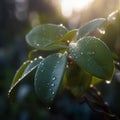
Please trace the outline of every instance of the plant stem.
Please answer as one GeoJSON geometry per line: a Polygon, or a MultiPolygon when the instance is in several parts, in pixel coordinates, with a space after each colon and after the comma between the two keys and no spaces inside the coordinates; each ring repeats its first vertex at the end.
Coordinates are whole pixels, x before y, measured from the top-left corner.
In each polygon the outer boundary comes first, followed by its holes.
{"type": "Polygon", "coordinates": [[[87,102],[87,104],[93,112],[97,113],[103,116],[104,120],[120,120],[116,115],[111,112],[109,107],[108,103],[104,102],[103,96],[102,96],[101,92],[97,90],[94,86],[91,86],[88,92],[85,96],[82,97],[85,102],[86,104],[87,102]],[[98,107],[99,107],[99,109],[95,108],[98,107]]]}

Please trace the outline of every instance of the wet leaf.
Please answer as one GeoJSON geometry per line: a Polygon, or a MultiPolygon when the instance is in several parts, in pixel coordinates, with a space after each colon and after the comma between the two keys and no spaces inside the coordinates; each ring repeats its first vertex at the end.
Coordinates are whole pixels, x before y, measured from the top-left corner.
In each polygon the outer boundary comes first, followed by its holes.
{"type": "Polygon", "coordinates": [[[74,29],[66,33],[63,37],[61,41],[64,42],[69,42],[73,40],[76,35],[76,34],[78,30],[76,29],[74,29]]]}
{"type": "Polygon", "coordinates": [[[22,66],[18,69],[13,79],[11,86],[12,87],[15,85],[22,76],[24,71],[26,68],[30,63],[29,59],[28,61],[24,62],[22,66]]]}
{"type": "Polygon", "coordinates": [[[92,76],[92,80],[91,83],[92,85],[96,85],[104,81],[103,79],[98,78],[94,76],[92,76]]]}
{"type": "Polygon", "coordinates": [[[69,65],[69,67],[66,72],[67,79],[68,83],[67,83],[70,88],[70,89],[74,96],[79,97],[83,94],[84,94],[84,93],[88,88],[91,82],[91,75],[90,74],[86,72],[82,69],[76,64],[71,64],[73,65],[69,65]]]}
{"type": "Polygon", "coordinates": [[[80,67],[84,69],[88,72],[94,76],[98,77],[102,79],[111,79],[113,72],[114,68],[113,61],[111,53],[109,49],[100,39],[93,37],[85,37],[83,38],[82,38],[75,43],[70,43],[69,47],[70,53],[74,61],[76,61],[76,62],[80,67]]]}
{"type": "Polygon", "coordinates": [[[19,85],[23,80],[23,79],[29,75],[34,69],[35,71],[35,69],[43,58],[40,57],[40,58],[37,59],[37,58],[32,61],[26,61],[19,69],[15,75],[15,76],[12,83],[8,94],[11,101],[13,101],[14,100],[16,95],[17,89],[19,85]]]}
{"type": "Polygon", "coordinates": [[[87,35],[95,30],[106,21],[105,20],[104,18],[97,18],[99,19],[95,19],[89,22],[82,26],[78,29],[78,39],[79,39],[87,35]]]}
{"type": "Polygon", "coordinates": [[[23,74],[21,79],[25,77],[33,71],[39,64],[43,59],[40,55],[39,58],[34,58],[33,62],[32,60],[31,62],[26,68],[23,74]]]}
{"type": "Polygon", "coordinates": [[[35,78],[34,84],[36,93],[39,97],[41,101],[47,105],[49,105],[54,99],[60,87],[62,79],[63,79],[65,69],[67,60],[67,56],[65,52],[65,54],[57,53],[55,54],[49,55],[48,57],[41,61],[41,63],[40,63],[36,73],[35,78]]]}
{"type": "Polygon", "coordinates": [[[37,49],[42,50],[53,50],[60,49],[67,46],[64,46],[66,45],[62,46],[59,44],[58,43],[56,48],[56,46],[52,46],[53,43],[57,41],[59,42],[59,41],[64,35],[65,34],[67,33],[67,30],[64,26],[51,24],[42,24],[44,25],[40,25],[32,29],[26,36],[26,40],[29,45],[37,49]]]}
{"type": "Polygon", "coordinates": [[[32,60],[40,55],[40,51],[36,49],[31,50],[28,54],[29,61],[30,60],[32,60]]]}
{"type": "Polygon", "coordinates": [[[28,65],[29,65],[30,61],[25,61],[27,62],[24,62],[22,66],[18,69],[15,75],[11,84],[10,89],[8,93],[8,95],[10,99],[11,103],[13,101],[16,93],[16,90],[13,89],[17,84],[20,80],[20,79],[22,76],[24,71],[28,65]]]}

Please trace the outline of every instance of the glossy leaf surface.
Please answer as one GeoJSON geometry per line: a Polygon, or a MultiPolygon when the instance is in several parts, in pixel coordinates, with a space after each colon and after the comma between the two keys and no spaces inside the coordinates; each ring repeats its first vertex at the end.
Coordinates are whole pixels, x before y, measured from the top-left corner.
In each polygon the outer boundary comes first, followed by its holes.
{"type": "Polygon", "coordinates": [[[56,46],[54,45],[55,46],[52,45],[54,42],[57,43],[56,41],[58,41],[63,37],[66,32],[67,34],[67,30],[64,26],[51,24],[43,24],[45,25],[40,25],[32,29],[26,36],[26,40],[29,45],[40,50],[55,50],[57,49],[64,48],[67,46],[58,44],[56,46]]]}
{"type": "Polygon", "coordinates": [[[74,96],[75,95],[76,97],[80,97],[88,88],[91,82],[91,75],[90,74],[86,72],[82,69],[76,64],[71,64],[73,65],[69,65],[69,67],[66,72],[67,79],[68,83],[67,82],[68,86],[72,89],[70,89],[74,96]]]}
{"type": "Polygon", "coordinates": [[[23,73],[28,65],[29,65],[30,61],[25,61],[27,62],[24,62],[22,66],[18,69],[13,79],[12,84],[11,83],[10,89],[8,93],[8,95],[11,101],[13,101],[14,97],[16,93],[16,89],[14,89],[18,82],[19,84],[20,80],[21,76],[22,78],[23,73]]]}
{"type": "Polygon", "coordinates": [[[26,68],[22,76],[23,79],[25,77],[32,72],[39,64],[43,59],[41,56],[38,58],[36,58],[33,60],[31,62],[26,68]]]}
{"type": "Polygon", "coordinates": [[[88,72],[93,75],[100,78],[108,80],[111,79],[113,72],[114,67],[113,65],[113,61],[111,53],[109,49],[100,39],[93,37],[85,37],[81,39],[75,43],[70,43],[69,47],[70,53],[72,57],[76,63],[88,72]]]}
{"type": "Polygon", "coordinates": [[[103,80],[103,79],[98,78],[94,76],[92,76],[92,80],[91,83],[92,85],[96,85],[104,81],[103,80]]]}
{"type": "Polygon", "coordinates": [[[64,72],[66,67],[67,57],[66,52],[65,54],[57,53],[52,55],[51,55],[46,58],[43,60],[41,62],[38,67],[37,71],[35,75],[35,82],[34,84],[36,93],[39,97],[41,101],[47,105],[51,103],[53,100],[61,84],[62,79],[64,75],[64,72]]]}
{"type": "Polygon", "coordinates": [[[9,91],[9,96],[11,99],[15,99],[11,97],[15,96],[17,90],[16,90],[20,82],[24,80],[23,79],[29,75],[34,69],[35,71],[35,69],[43,58],[42,59],[41,57],[37,59],[36,57],[33,61],[28,61],[23,64],[17,72],[13,80],[11,87],[9,91]]]}
{"type": "Polygon", "coordinates": [[[74,29],[66,33],[63,37],[61,41],[64,42],[68,42],[69,40],[69,42],[73,40],[76,35],[76,34],[78,30],[76,29],[74,29]]]}
{"type": "Polygon", "coordinates": [[[22,66],[18,69],[13,79],[11,86],[12,87],[15,85],[22,76],[26,68],[30,63],[29,59],[28,61],[24,62],[22,66]]]}
{"type": "Polygon", "coordinates": [[[78,29],[78,39],[79,39],[85,36],[86,35],[87,35],[95,30],[106,21],[105,20],[104,18],[97,18],[99,19],[95,19],[89,22],[82,26],[78,29]]]}

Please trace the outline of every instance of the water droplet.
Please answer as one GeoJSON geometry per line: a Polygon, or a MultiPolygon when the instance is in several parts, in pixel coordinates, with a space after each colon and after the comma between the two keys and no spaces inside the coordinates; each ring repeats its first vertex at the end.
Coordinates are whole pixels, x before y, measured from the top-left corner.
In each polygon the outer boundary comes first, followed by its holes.
{"type": "Polygon", "coordinates": [[[67,40],[67,44],[71,43],[69,42],[71,41],[67,40]]]}
{"type": "Polygon", "coordinates": [[[101,93],[100,90],[99,92],[98,90],[97,95],[99,95],[100,97],[101,93]]]}
{"type": "Polygon", "coordinates": [[[50,108],[52,107],[48,107],[48,110],[52,109],[50,108]]]}
{"type": "Polygon", "coordinates": [[[101,34],[105,34],[105,30],[99,29],[99,31],[101,34]]]}
{"type": "Polygon", "coordinates": [[[61,26],[63,26],[63,24],[58,25],[61,26]]]}
{"type": "Polygon", "coordinates": [[[79,53],[82,55],[83,55],[83,52],[79,53]]]}
{"type": "Polygon", "coordinates": [[[52,80],[56,80],[56,77],[53,77],[52,80]]]}
{"type": "Polygon", "coordinates": [[[53,95],[56,93],[52,92],[52,96],[53,95]]]}
{"type": "Polygon", "coordinates": [[[93,51],[91,52],[87,52],[88,55],[94,55],[96,53],[93,51]]]}
{"type": "Polygon", "coordinates": [[[69,65],[66,65],[67,70],[69,67],[69,65]]]}
{"type": "Polygon", "coordinates": [[[52,82],[51,87],[54,87],[56,85],[53,83],[52,82]]]}
{"type": "Polygon", "coordinates": [[[66,50],[64,53],[66,56],[68,54],[66,50]]]}
{"type": "Polygon", "coordinates": [[[62,57],[62,53],[61,55],[60,53],[58,57],[61,58],[62,57]]]}
{"type": "Polygon", "coordinates": [[[39,44],[37,44],[35,45],[39,46],[39,44]]]}
{"type": "Polygon", "coordinates": [[[34,62],[32,61],[31,59],[30,63],[34,62]]]}
{"type": "Polygon", "coordinates": [[[91,88],[95,85],[92,84],[90,84],[90,88],[91,88]]]}
{"type": "Polygon", "coordinates": [[[37,58],[34,58],[34,60],[37,60],[37,58]]]}
{"type": "Polygon", "coordinates": [[[105,82],[108,84],[112,83],[111,82],[111,80],[106,80],[105,82]]]}
{"type": "Polygon", "coordinates": [[[43,67],[44,63],[43,62],[40,63],[43,67]]]}
{"type": "Polygon", "coordinates": [[[60,63],[60,61],[57,61],[57,63],[60,63]]]}
{"type": "Polygon", "coordinates": [[[42,56],[40,56],[37,58],[42,59],[42,56]]]}

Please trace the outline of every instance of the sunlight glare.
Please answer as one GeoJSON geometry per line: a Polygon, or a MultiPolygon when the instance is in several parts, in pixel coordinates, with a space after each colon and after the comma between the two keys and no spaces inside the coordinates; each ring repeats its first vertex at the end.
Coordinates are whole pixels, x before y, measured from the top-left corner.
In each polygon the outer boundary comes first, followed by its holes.
{"type": "Polygon", "coordinates": [[[73,11],[76,11],[77,12],[81,10],[91,4],[94,0],[60,0],[62,14],[66,17],[70,17],[71,16],[73,11]]]}

